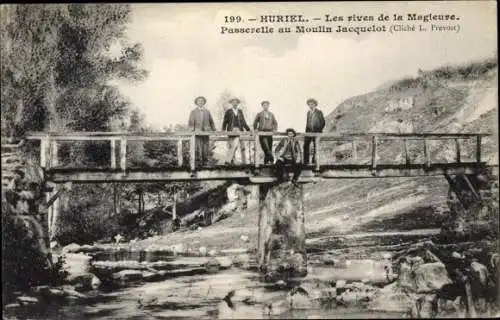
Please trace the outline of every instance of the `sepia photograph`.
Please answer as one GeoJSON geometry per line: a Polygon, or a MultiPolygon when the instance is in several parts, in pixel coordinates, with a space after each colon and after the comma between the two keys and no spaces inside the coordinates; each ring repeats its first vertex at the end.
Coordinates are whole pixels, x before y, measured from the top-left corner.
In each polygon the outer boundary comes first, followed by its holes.
{"type": "Polygon", "coordinates": [[[500,318],[500,295],[497,2],[479,1],[367,1],[132,3],[13,3],[0,5],[0,72],[2,216],[2,318],[7,320],[84,319],[275,319],[500,318]]]}

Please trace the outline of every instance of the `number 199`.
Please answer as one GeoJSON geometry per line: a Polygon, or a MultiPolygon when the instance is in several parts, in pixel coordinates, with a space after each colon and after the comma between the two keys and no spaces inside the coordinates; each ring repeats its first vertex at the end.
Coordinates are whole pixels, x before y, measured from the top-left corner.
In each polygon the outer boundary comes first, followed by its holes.
{"type": "Polygon", "coordinates": [[[225,19],[225,23],[238,23],[242,21],[242,20],[241,16],[226,16],[224,17],[225,19]]]}

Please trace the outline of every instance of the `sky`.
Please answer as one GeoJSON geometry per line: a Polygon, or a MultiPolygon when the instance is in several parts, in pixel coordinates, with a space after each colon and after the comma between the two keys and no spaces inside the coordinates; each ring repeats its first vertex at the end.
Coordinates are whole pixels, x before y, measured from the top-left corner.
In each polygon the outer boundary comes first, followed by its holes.
{"type": "MultiPolygon", "coordinates": [[[[167,3],[132,4],[132,15],[127,34],[129,41],[142,43],[144,50],[143,67],[150,72],[148,79],[138,84],[119,82],[122,92],[144,113],[146,122],[157,129],[164,126],[187,123],[189,112],[194,106],[194,97],[201,95],[207,97],[207,107],[212,110],[222,92],[226,90],[246,103],[246,122],[252,122],[262,100],[269,100],[281,131],[289,126],[304,131],[307,108],[306,101],[310,96],[318,100],[320,109],[327,115],[345,99],[369,92],[388,82],[409,76],[416,76],[418,69],[429,70],[443,65],[464,63],[492,56],[497,48],[496,3],[492,1],[427,2],[369,2],[247,3],[177,4],[167,3]],[[325,14],[342,16],[357,15],[370,15],[378,17],[381,13],[391,15],[398,13],[406,17],[407,13],[428,14],[456,14],[460,21],[433,23],[440,26],[460,24],[459,32],[432,32],[366,33],[359,35],[353,33],[225,34],[220,34],[221,27],[248,27],[265,25],[259,22],[249,22],[247,18],[258,18],[262,15],[284,15],[301,14],[311,20],[303,25],[335,27],[338,23],[324,21],[325,14]],[[245,23],[224,24],[224,16],[241,16],[245,23]],[[311,17],[321,17],[322,21],[314,21],[311,17]]],[[[399,22],[389,21],[386,25],[406,25],[421,24],[430,29],[432,23],[399,22]]],[[[371,26],[373,22],[360,22],[357,26],[371,26]]],[[[277,28],[286,24],[265,24],[277,28]]],[[[220,119],[215,119],[217,128],[221,126],[220,119]]]]}

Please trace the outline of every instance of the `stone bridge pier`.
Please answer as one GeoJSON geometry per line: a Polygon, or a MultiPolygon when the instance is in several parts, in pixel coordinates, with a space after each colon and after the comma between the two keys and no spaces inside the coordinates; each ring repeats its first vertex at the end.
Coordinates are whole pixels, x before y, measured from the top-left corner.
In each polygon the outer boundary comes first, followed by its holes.
{"type": "Polygon", "coordinates": [[[303,204],[304,196],[302,185],[296,186],[288,182],[278,184],[261,184],[259,187],[259,221],[258,254],[259,267],[264,277],[265,281],[273,282],[282,279],[286,279],[292,277],[303,277],[307,275],[307,259],[305,243],[306,234],[305,230],[304,203],[303,204]]]}

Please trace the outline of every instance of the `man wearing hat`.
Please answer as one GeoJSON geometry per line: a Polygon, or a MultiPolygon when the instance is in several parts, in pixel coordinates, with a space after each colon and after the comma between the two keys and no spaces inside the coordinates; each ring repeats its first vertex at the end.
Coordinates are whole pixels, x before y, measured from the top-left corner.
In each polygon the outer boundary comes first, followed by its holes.
{"type": "MultiPolygon", "coordinates": [[[[318,102],[314,99],[310,98],[306,102],[309,108],[307,115],[306,127],[305,132],[308,133],[321,133],[325,126],[325,122],[324,117],[322,111],[317,108],[318,102]]],[[[304,137],[304,164],[308,165],[310,160],[309,156],[311,143],[312,141],[312,163],[315,164],[316,162],[316,151],[317,149],[315,137],[304,137]]]]}
{"type": "MultiPolygon", "coordinates": [[[[273,132],[277,131],[277,122],[274,115],[269,110],[269,101],[262,101],[261,105],[264,110],[257,114],[253,124],[254,131],[273,132]]],[[[259,136],[260,145],[264,153],[264,164],[270,164],[274,163],[274,159],[272,151],[272,135],[267,136],[259,136]]]]}
{"type": "MultiPolygon", "coordinates": [[[[228,109],[225,113],[222,126],[222,131],[234,132],[251,131],[245,120],[242,110],[238,108],[240,101],[238,98],[233,98],[228,101],[232,107],[228,109]]],[[[231,136],[230,134],[228,142],[229,143],[227,156],[225,164],[234,164],[234,158],[236,150],[239,144],[241,153],[241,157],[242,163],[245,163],[245,148],[244,143],[240,140],[239,136],[231,136]]]]}
{"type": "Polygon", "coordinates": [[[302,169],[301,160],[301,150],[299,141],[296,138],[296,133],[294,129],[288,128],[286,131],[287,137],[283,138],[279,143],[276,148],[276,155],[278,159],[276,163],[276,174],[279,182],[283,181],[284,166],[287,164],[291,165],[293,174],[292,183],[296,184],[299,176],[302,169]]]}
{"type": "MultiPolygon", "coordinates": [[[[193,131],[216,131],[213,119],[210,111],[205,108],[206,100],[204,96],[198,96],[194,101],[197,107],[191,111],[189,118],[188,124],[189,128],[193,131]]],[[[208,161],[209,149],[209,136],[196,136],[196,157],[199,163],[200,161],[202,166],[206,165],[208,161]]]]}

